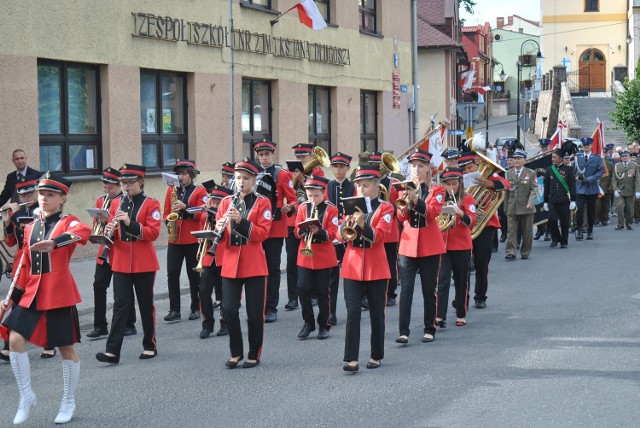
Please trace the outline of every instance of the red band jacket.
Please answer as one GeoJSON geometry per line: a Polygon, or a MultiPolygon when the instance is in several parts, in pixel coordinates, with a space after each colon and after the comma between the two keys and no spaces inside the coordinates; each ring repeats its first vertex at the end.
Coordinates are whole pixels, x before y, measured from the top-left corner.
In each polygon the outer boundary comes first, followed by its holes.
{"type": "Polygon", "coordinates": [[[113,202],[110,208],[110,220],[114,217],[121,205],[123,211],[127,212],[131,220],[128,227],[124,222],[120,222],[114,234],[114,243],[111,247],[109,255],[112,271],[123,273],[137,273],[159,271],[159,265],[154,244],[159,235],[162,216],[160,210],[160,205],[158,201],[145,195],[143,191],[130,198],[125,196],[113,202]]]}
{"type": "MultiPolygon", "coordinates": [[[[21,272],[16,282],[16,289],[19,293],[22,289],[24,293],[19,301],[19,305],[26,308],[30,307],[36,297],[37,310],[41,311],[72,306],[82,301],[74,279],[69,268],[69,262],[77,244],[85,245],[91,233],[91,228],[72,215],[63,216],[59,211],[43,219],[32,222],[25,229],[21,272]],[[44,240],[53,240],[57,246],[50,252],[30,251],[31,245],[44,240]]],[[[11,297],[16,302],[17,298],[11,297]]]]}
{"type": "Polygon", "coordinates": [[[392,185],[399,181],[394,179],[393,180],[386,177],[385,179],[380,182],[387,188],[389,198],[389,202],[394,208],[394,216],[393,220],[391,224],[391,229],[389,233],[385,236],[385,243],[395,243],[399,242],[400,236],[400,228],[396,210],[394,205],[398,197],[398,193],[397,189],[392,185]]]}
{"type": "MultiPolygon", "coordinates": [[[[288,219],[288,215],[281,212],[285,198],[288,204],[295,205],[297,201],[292,179],[292,174],[278,165],[274,164],[263,170],[263,173],[267,173],[271,175],[276,183],[276,189],[277,197],[271,200],[272,221],[268,238],[284,238],[288,236],[288,231],[287,227],[288,219]]],[[[296,214],[294,210],[290,215],[295,218],[296,214]]]]}
{"type": "MultiPolygon", "coordinates": [[[[217,212],[217,208],[209,207],[207,212],[206,210],[201,217],[200,230],[204,230],[207,228],[214,231],[216,222],[215,219],[217,212]]],[[[217,251],[216,255],[212,255],[207,252],[204,257],[203,262],[203,266],[212,266],[215,261],[216,266],[222,266],[223,251],[217,251]]],[[[209,240],[209,244],[205,250],[205,252],[211,247],[211,243],[209,240]]]]}
{"type": "MultiPolygon", "coordinates": [[[[167,216],[172,213],[171,204],[172,194],[174,190],[177,192],[177,200],[182,201],[189,208],[202,206],[206,203],[205,198],[207,195],[206,189],[201,185],[196,185],[192,183],[187,186],[172,187],[168,187],[165,195],[163,219],[166,223],[167,216]]],[[[190,232],[200,230],[201,217],[201,213],[191,214],[185,210],[178,211],[179,218],[176,222],[177,234],[177,241],[168,243],[173,245],[180,244],[193,244],[197,243],[197,238],[190,232]]]]}
{"type": "Polygon", "coordinates": [[[471,236],[471,229],[476,225],[476,212],[475,199],[469,194],[465,194],[461,204],[459,206],[464,213],[462,217],[455,215],[455,225],[446,231],[442,232],[443,239],[447,250],[471,250],[473,246],[471,236]]]}
{"type": "Polygon", "coordinates": [[[337,208],[332,204],[328,202],[323,202],[317,206],[317,214],[322,228],[314,236],[311,242],[312,256],[306,256],[299,252],[306,246],[307,233],[301,233],[298,224],[313,217],[313,205],[309,202],[304,202],[298,209],[296,219],[295,236],[302,239],[300,241],[297,263],[298,266],[314,270],[334,267],[338,265],[333,241],[337,236],[339,220],[337,208]]]}
{"type": "MultiPolygon", "coordinates": [[[[241,212],[243,218],[240,222],[228,221],[223,237],[217,249],[216,254],[222,253],[222,269],[221,276],[228,278],[243,278],[268,275],[266,257],[261,243],[268,238],[272,221],[271,204],[268,199],[252,192],[244,196],[244,208],[241,212]]],[[[222,219],[227,211],[232,199],[232,195],[221,200],[216,217],[216,221],[222,219]]],[[[216,263],[220,267],[220,260],[216,263]]]]}
{"type": "MultiPolygon", "coordinates": [[[[105,195],[100,196],[96,201],[95,208],[101,209],[109,209],[114,200],[118,199],[122,196],[121,192],[112,199],[107,208],[105,208],[105,195]]],[[[104,245],[100,245],[97,253],[96,260],[96,264],[100,265],[104,264],[104,260],[99,257],[104,253],[104,245]]],[[[97,220],[95,218],[93,224],[95,228],[97,220]]]]}
{"type": "MultiPolygon", "coordinates": [[[[371,281],[390,278],[390,272],[386,257],[384,242],[385,236],[389,233],[393,219],[394,208],[390,203],[376,199],[371,200],[372,213],[367,214],[364,229],[356,225],[357,239],[348,242],[342,265],[341,274],[342,278],[360,281],[371,281]]],[[[347,224],[343,222],[340,226],[340,231],[347,224]]]]}
{"type": "MultiPolygon", "coordinates": [[[[305,197],[301,199],[303,200],[297,199],[296,206],[296,210],[293,216],[288,216],[287,223],[287,227],[295,227],[298,222],[296,221],[297,217],[297,212],[299,208],[300,204],[306,201],[306,193],[305,197]]],[[[310,172],[306,175],[307,177],[311,175],[315,176],[324,177],[325,175],[324,171],[318,166],[314,166],[310,172]]],[[[304,188],[300,192],[305,193],[304,188]]],[[[327,200],[326,193],[325,195],[325,200],[327,200]]],[[[296,190],[296,197],[298,196],[296,190]]],[[[298,184],[301,186],[303,184],[298,184]]]]}
{"type": "Polygon", "coordinates": [[[29,219],[33,220],[35,207],[36,209],[39,204],[35,203],[29,207],[23,206],[11,215],[11,221],[7,228],[5,228],[4,239],[5,244],[10,247],[17,246],[14,257],[14,261],[12,268],[12,272],[11,277],[13,278],[17,269],[22,253],[22,250],[24,242],[24,231],[27,223],[23,223],[21,219],[29,219]]]}
{"type": "Polygon", "coordinates": [[[424,257],[442,254],[446,252],[445,245],[438,225],[436,219],[440,213],[444,203],[445,191],[442,186],[436,186],[429,192],[425,184],[422,184],[419,193],[420,198],[415,205],[411,204],[410,207],[403,211],[398,211],[398,217],[404,224],[400,239],[399,250],[399,254],[404,256],[413,258],[424,257]]]}
{"type": "MultiPolygon", "coordinates": [[[[511,187],[509,180],[505,178],[500,176],[496,173],[495,173],[488,177],[494,184],[494,190],[499,192],[504,191],[509,191],[511,187]]],[[[501,227],[499,217],[496,210],[492,216],[485,227],[492,227],[497,229],[501,227]]],[[[471,187],[468,191],[472,191],[471,187]]],[[[505,208],[506,211],[506,205],[505,208]]]]}

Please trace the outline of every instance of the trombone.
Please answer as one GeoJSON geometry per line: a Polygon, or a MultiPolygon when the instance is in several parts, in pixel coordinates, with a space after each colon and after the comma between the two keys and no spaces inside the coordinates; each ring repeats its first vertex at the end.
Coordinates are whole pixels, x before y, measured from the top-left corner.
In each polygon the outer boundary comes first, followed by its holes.
{"type": "MultiPolygon", "coordinates": [[[[305,239],[305,247],[299,252],[303,255],[309,257],[313,256],[314,252],[311,248],[312,242],[315,234],[309,230],[306,238],[305,239]]],[[[318,220],[318,211],[316,205],[314,204],[311,211],[312,215],[311,219],[318,220]]]]}

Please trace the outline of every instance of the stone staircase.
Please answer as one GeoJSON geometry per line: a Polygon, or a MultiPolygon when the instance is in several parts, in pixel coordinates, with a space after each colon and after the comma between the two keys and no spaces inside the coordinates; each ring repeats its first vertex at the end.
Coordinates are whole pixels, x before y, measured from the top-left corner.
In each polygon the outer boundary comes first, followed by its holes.
{"type": "Polygon", "coordinates": [[[582,127],[580,137],[591,137],[596,127],[596,118],[603,122],[604,128],[605,143],[619,145],[630,143],[627,139],[625,132],[621,130],[612,129],[616,126],[610,118],[610,112],[614,110],[613,98],[609,97],[572,97],[573,105],[578,123],[582,127]]]}

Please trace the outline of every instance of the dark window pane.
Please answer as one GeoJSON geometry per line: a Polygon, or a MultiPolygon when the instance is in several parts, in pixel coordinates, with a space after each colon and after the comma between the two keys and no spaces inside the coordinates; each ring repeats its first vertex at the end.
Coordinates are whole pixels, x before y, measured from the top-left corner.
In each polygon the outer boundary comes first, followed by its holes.
{"type": "Polygon", "coordinates": [[[143,166],[150,167],[159,167],[158,154],[158,147],[156,143],[146,143],[142,145],[142,162],[143,166]]]}
{"type": "Polygon", "coordinates": [[[308,91],[308,115],[309,119],[308,124],[308,133],[310,134],[314,134],[316,133],[314,125],[314,118],[315,114],[314,105],[314,89],[310,88],[308,91]]]}
{"type": "Polygon", "coordinates": [[[242,85],[242,120],[241,124],[242,128],[242,132],[246,132],[247,133],[251,132],[250,124],[251,108],[250,109],[251,101],[251,82],[245,81],[242,85]]]}
{"type": "Polygon", "coordinates": [[[153,134],[158,133],[157,124],[156,92],[156,74],[151,74],[143,73],[141,76],[140,96],[141,106],[141,132],[144,134],[153,134]]]}
{"type": "Polygon", "coordinates": [[[62,157],[63,147],[60,145],[40,145],[40,171],[62,171],[63,169],[62,157]]]}
{"type": "Polygon", "coordinates": [[[330,115],[329,113],[330,109],[329,102],[329,88],[322,88],[318,90],[316,98],[316,132],[319,134],[326,134],[330,133],[329,122],[330,115]]]}
{"type": "Polygon", "coordinates": [[[591,59],[591,50],[587,50],[582,54],[581,61],[585,62],[589,62],[591,59]]]}
{"type": "Polygon", "coordinates": [[[38,100],[39,134],[61,134],[61,93],[60,76],[61,70],[60,66],[38,65],[38,100]]]}
{"type": "Polygon", "coordinates": [[[316,6],[317,6],[320,13],[324,20],[327,22],[329,21],[329,17],[328,13],[329,9],[328,1],[321,1],[317,0],[316,2],[316,6]]]}
{"type": "Polygon", "coordinates": [[[366,94],[366,127],[365,131],[367,134],[372,133],[376,133],[376,98],[374,93],[366,94]]]}
{"type": "Polygon", "coordinates": [[[69,170],[76,170],[93,169],[97,168],[97,145],[77,144],[73,144],[69,146],[69,170]]]}
{"type": "Polygon", "coordinates": [[[173,167],[178,159],[185,159],[184,150],[184,143],[163,143],[163,167],[173,167]]]}
{"type": "Polygon", "coordinates": [[[162,134],[184,134],[184,109],[183,78],[175,76],[162,76],[161,82],[162,100],[162,134]]]}
{"type": "Polygon", "coordinates": [[[261,133],[269,133],[269,84],[266,82],[255,82],[254,85],[253,102],[254,102],[252,114],[253,116],[253,131],[261,133]]]}
{"type": "Polygon", "coordinates": [[[67,70],[67,91],[68,113],[68,132],[71,134],[96,134],[97,130],[96,126],[97,122],[96,77],[96,70],[81,68],[69,67],[67,70]]]}
{"type": "Polygon", "coordinates": [[[594,50],[594,56],[593,60],[596,61],[605,61],[605,59],[601,51],[594,50]]]}

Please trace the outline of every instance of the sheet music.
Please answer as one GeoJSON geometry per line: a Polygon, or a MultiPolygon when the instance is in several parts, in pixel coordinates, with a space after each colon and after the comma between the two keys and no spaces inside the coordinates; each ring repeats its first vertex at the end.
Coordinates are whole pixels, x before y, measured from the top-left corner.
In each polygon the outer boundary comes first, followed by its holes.
{"type": "Polygon", "coordinates": [[[166,185],[176,186],[180,186],[179,177],[175,174],[168,173],[166,172],[162,172],[162,176],[163,182],[166,185]]]}
{"type": "Polygon", "coordinates": [[[89,215],[93,218],[99,217],[105,219],[109,219],[109,211],[103,209],[93,208],[87,208],[86,210],[89,215]]]}
{"type": "Polygon", "coordinates": [[[463,180],[465,189],[467,189],[470,187],[477,186],[476,179],[481,177],[480,173],[476,171],[477,172],[468,173],[463,175],[463,180]]]}

